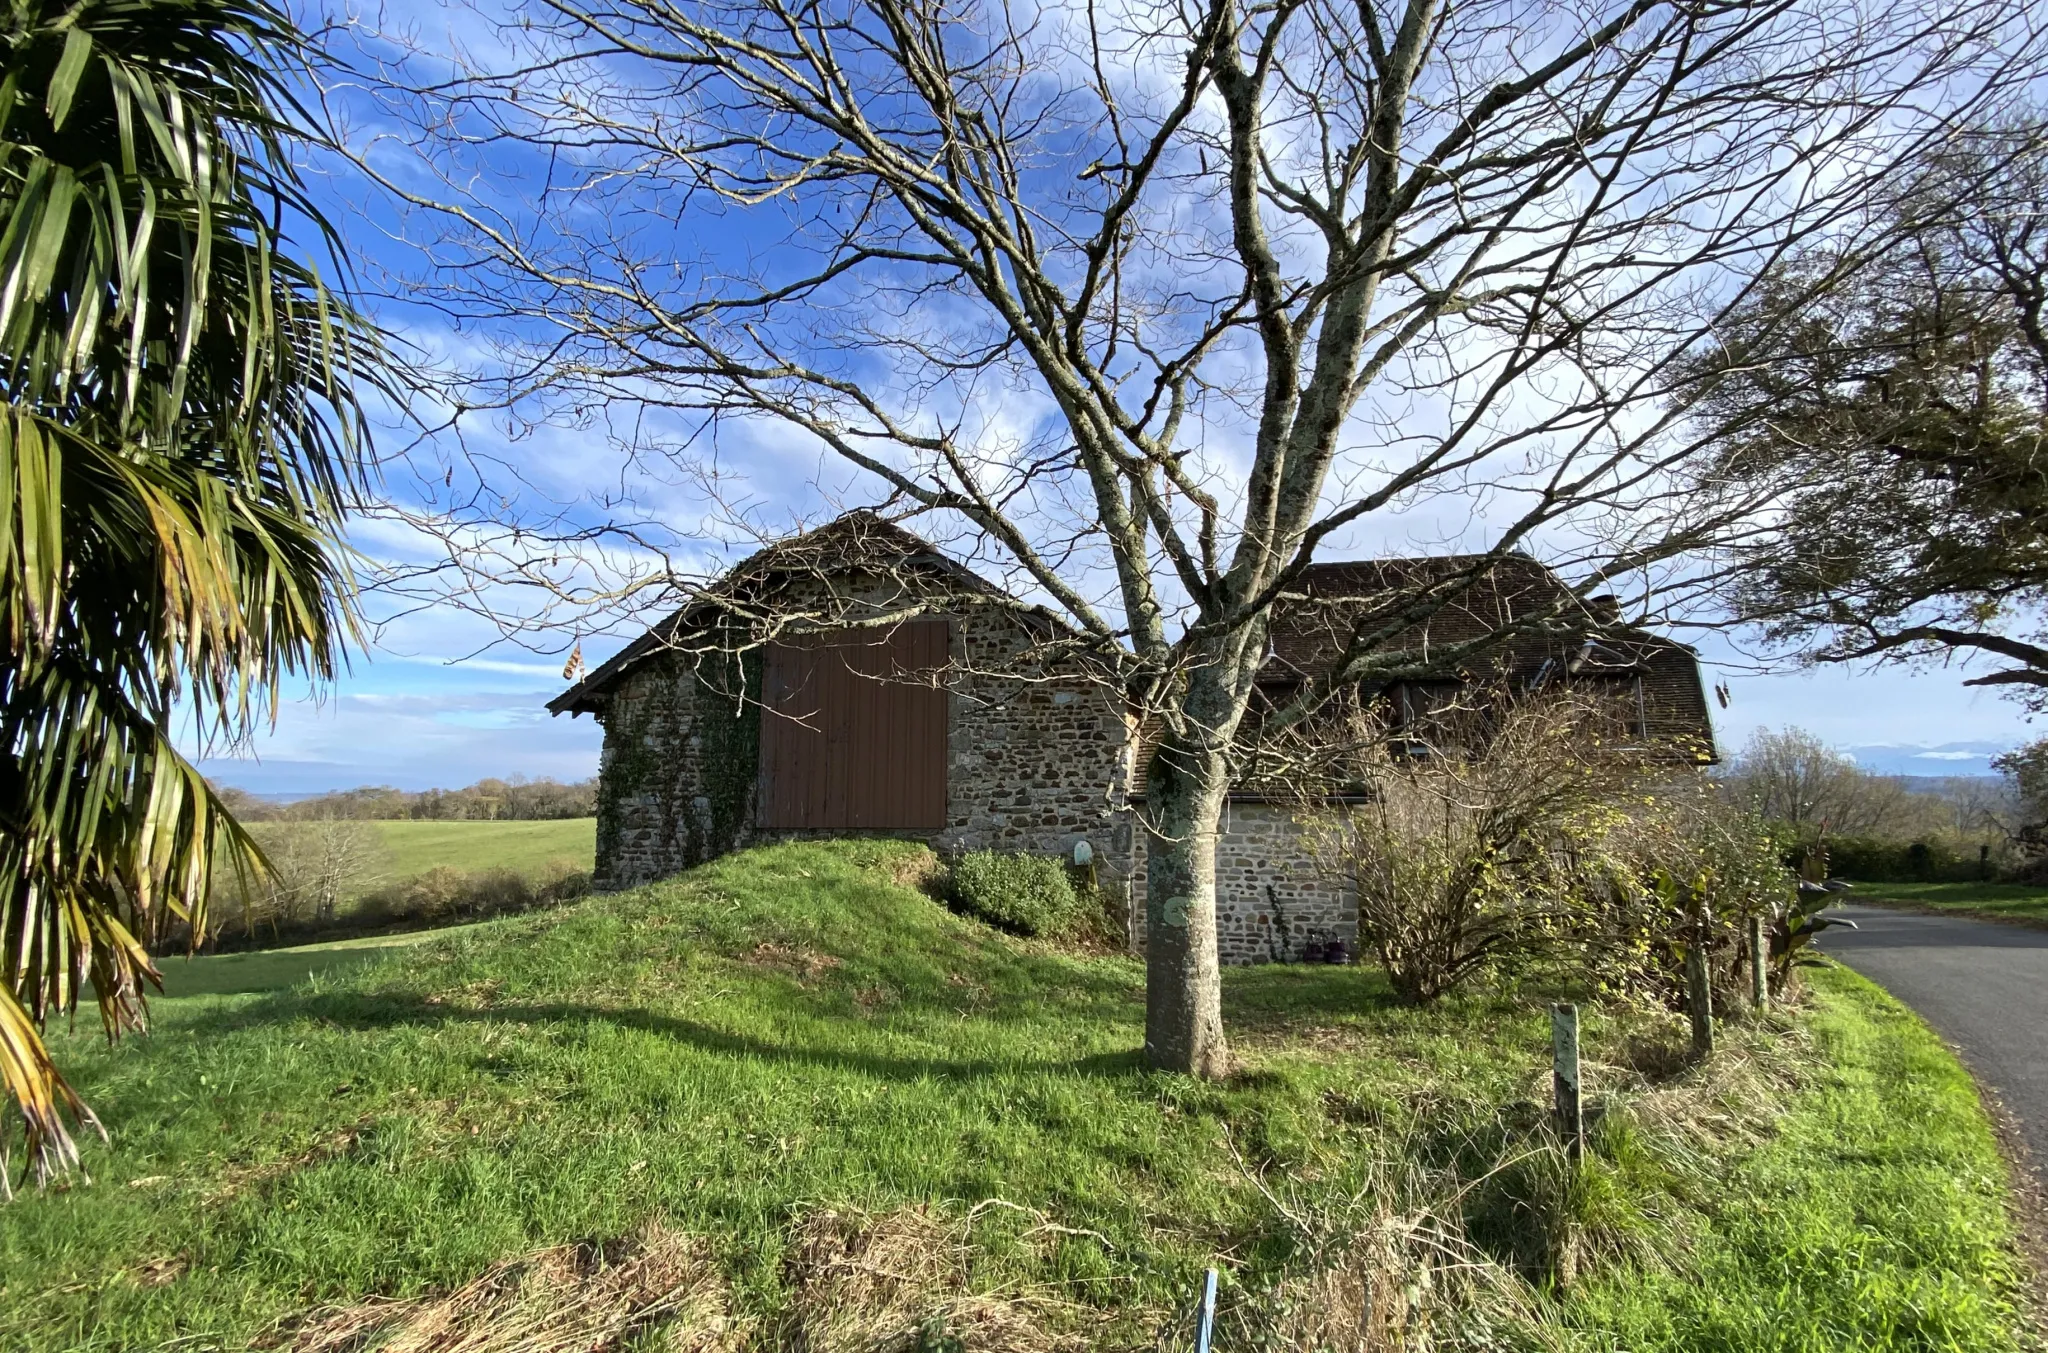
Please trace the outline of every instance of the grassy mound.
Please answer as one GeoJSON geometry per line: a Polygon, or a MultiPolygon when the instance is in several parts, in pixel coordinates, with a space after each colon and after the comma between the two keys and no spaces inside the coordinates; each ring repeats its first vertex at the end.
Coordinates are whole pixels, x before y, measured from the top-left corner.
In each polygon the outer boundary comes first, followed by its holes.
{"type": "Polygon", "coordinates": [[[1246,1070],[1220,1086],[1141,1071],[1142,965],[1014,938],[949,912],[906,883],[922,853],[893,843],[839,843],[754,850],[663,884],[381,950],[336,950],[336,965],[274,992],[190,978],[150,1038],[107,1049],[81,1031],[58,1042],[115,1141],[87,1153],[95,1181],[0,1208],[0,1343],[9,1348],[367,1347],[368,1333],[480,1310],[507,1328],[575,1328],[584,1348],[1151,1347],[1160,1326],[1177,1327],[1204,1265],[1226,1269],[1226,1339],[1307,1348],[1340,1325],[1390,1321],[1503,1346],[1572,1344],[1691,1348],[1717,1312],[1767,1312],[1775,1347],[2010,1347],[2014,1326],[1995,1153],[1924,1031],[1854,979],[1831,980],[1812,1019],[1839,1066],[1816,1065],[1798,1024],[1732,1028],[1714,1068],[1682,1071],[1668,1054],[1684,1032],[1660,1013],[1589,1013],[1586,1062],[1593,1086],[1614,1096],[1592,1161],[1574,1175],[1543,1147],[1549,1029],[1540,1001],[1494,996],[1405,1011],[1371,969],[1263,968],[1229,974],[1225,1010],[1246,1070]],[[1901,1069],[1937,1081],[1938,1132],[1922,1127],[1930,1105],[1872,1091],[1901,1069]],[[577,1318],[518,1314],[522,1287],[539,1303],[563,1292],[607,1294],[577,1318]],[[1802,1189],[1832,1208],[1826,1226],[1780,1203],[1802,1189]]]}

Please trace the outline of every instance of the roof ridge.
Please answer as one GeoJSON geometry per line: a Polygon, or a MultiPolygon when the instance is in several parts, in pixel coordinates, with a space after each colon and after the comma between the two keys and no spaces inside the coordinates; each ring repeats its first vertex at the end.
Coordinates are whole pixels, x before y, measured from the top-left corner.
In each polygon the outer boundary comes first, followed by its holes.
{"type": "Polygon", "coordinates": [[[887,538],[899,557],[887,562],[899,565],[934,565],[938,571],[984,596],[1006,600],[1024,610],[1063,625],[1064,620],[1043,606],[1030,604],[987,579],[918,534],[870,508],[855,508],[808,530],[765,545],[724,570],[699,593],[685,601],[545,705],[552,714],[582,712],[585,700],[616,680],[664,644],[665,638],[679,631],[691,614],[736,592],[739,585],[761,583],[778,575],[800,572],[807,563],[822,570],[859,564],[868,532],[887,538]],[[801,556],[805,548],[829,543],[837,536],[851,537],[856,549],[807,561],[801,556]]]}

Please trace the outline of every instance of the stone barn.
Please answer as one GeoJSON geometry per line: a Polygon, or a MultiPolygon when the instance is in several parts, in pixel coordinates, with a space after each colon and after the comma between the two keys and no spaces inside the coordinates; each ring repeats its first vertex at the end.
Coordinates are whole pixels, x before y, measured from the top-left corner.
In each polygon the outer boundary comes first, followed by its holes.
{"type": "MultiPolygon", "coordinates": [[[[855,513],[757,554],[548,704],[552,713],[591,714],[603,725],[596,869],[599,886],[618,888],[653,880],[746,845],[787,838],[885,835],[925,841],[942,854],[987,847],[1068,856],[1087,842],[1102,886],[1126,911],[1134,944],[1142,940],[1144,831],[1137,814],[1150,729],[1092,662],[1081,636],[1051,612],[1016,599],[914,535],[870,513],[855,513]]],[[[1312,929],[1356,943],[1355,912],[1341,890],[1312,870],[1290,802],[1247,783],[1231,795],[1218,845],[1218,938],[1225,963],[1293,958],[1312,929]]],[[[1553,674],[1604,684],[1629,711],[1633,736],[1711,757],[1711,725],[1694,652],[1668,639],[1616,625],[1596,598],[1587,625],[1600,639],[1548,631],[1489,651],[1490,676],[1538,685],[1553,674]]],[[[1339,652],[1345,610],[1471,563],[1445,557],[1315,565],[1274,624],[1264,686],[1274,699],[1328,668],[1339,652]]],[[[1564,598],[1564,584],[1534,560],[1514,555],[1400,645],[1449,650],[1564,598]]],[[[1422,675],[1373,690],[1395,734],[1473,679],[1461,671],[1426,668],[1422,675]]]]}

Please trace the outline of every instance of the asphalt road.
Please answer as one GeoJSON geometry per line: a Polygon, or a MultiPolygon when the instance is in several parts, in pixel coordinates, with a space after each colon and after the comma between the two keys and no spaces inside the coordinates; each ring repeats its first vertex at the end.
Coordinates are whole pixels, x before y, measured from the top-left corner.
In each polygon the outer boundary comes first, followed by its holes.
{"type": "Polygon", "coordinates": [[[2048,930],[1854,905],[1837,905],[1828,913],[1854,920],[1860,929],[1832,928],[1819,937],[1822,949],[1880,984],[1921,1014],[1937,1032],[1958,1048],[1979,1078],[1993,1088],[2017,1121],[2031,1152],[2036,1172],[2048,1183],[2048,930]]]}

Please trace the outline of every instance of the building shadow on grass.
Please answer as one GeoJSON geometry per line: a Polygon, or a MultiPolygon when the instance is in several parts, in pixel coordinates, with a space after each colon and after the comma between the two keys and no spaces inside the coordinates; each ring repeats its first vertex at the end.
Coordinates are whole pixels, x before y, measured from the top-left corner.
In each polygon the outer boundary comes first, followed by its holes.
{"type": "Polygon", "coordinates": [[[1223,1005],[1226,1030],[1272,1034],[1366,1016],[1398,1007],[1399,1003],[1381,970],[1375,965],[1270,964],[1228,969],[1224,975],[1223,1005]]]}
{"type": "MultiPolygon", "coordinates": [[[[1136,1049],[1066,1059],[1021,1057],[965,1059],[892,1055],[862,1050],[779,1042],[722,1029],[691,1019],[638,1008],[566,1003],[514,1004],[473,1007],[449,1005],[411,996],[337,994],[294,998],[287,1009],[268,1012],[353,1030],[463,1025],[544,1026],[559,1030],[594,1024],[643,1033],[708,1054],[852,1072],[892,1081],[934,1079],[964,1082],[1001,1076],[1060,1074],[1112,1078],[1142,1075],[1142,1053],[1136,1049]]],[[[262,1004],[236,1013],[231,1022],[265,1022],[262,1004]]]]}

